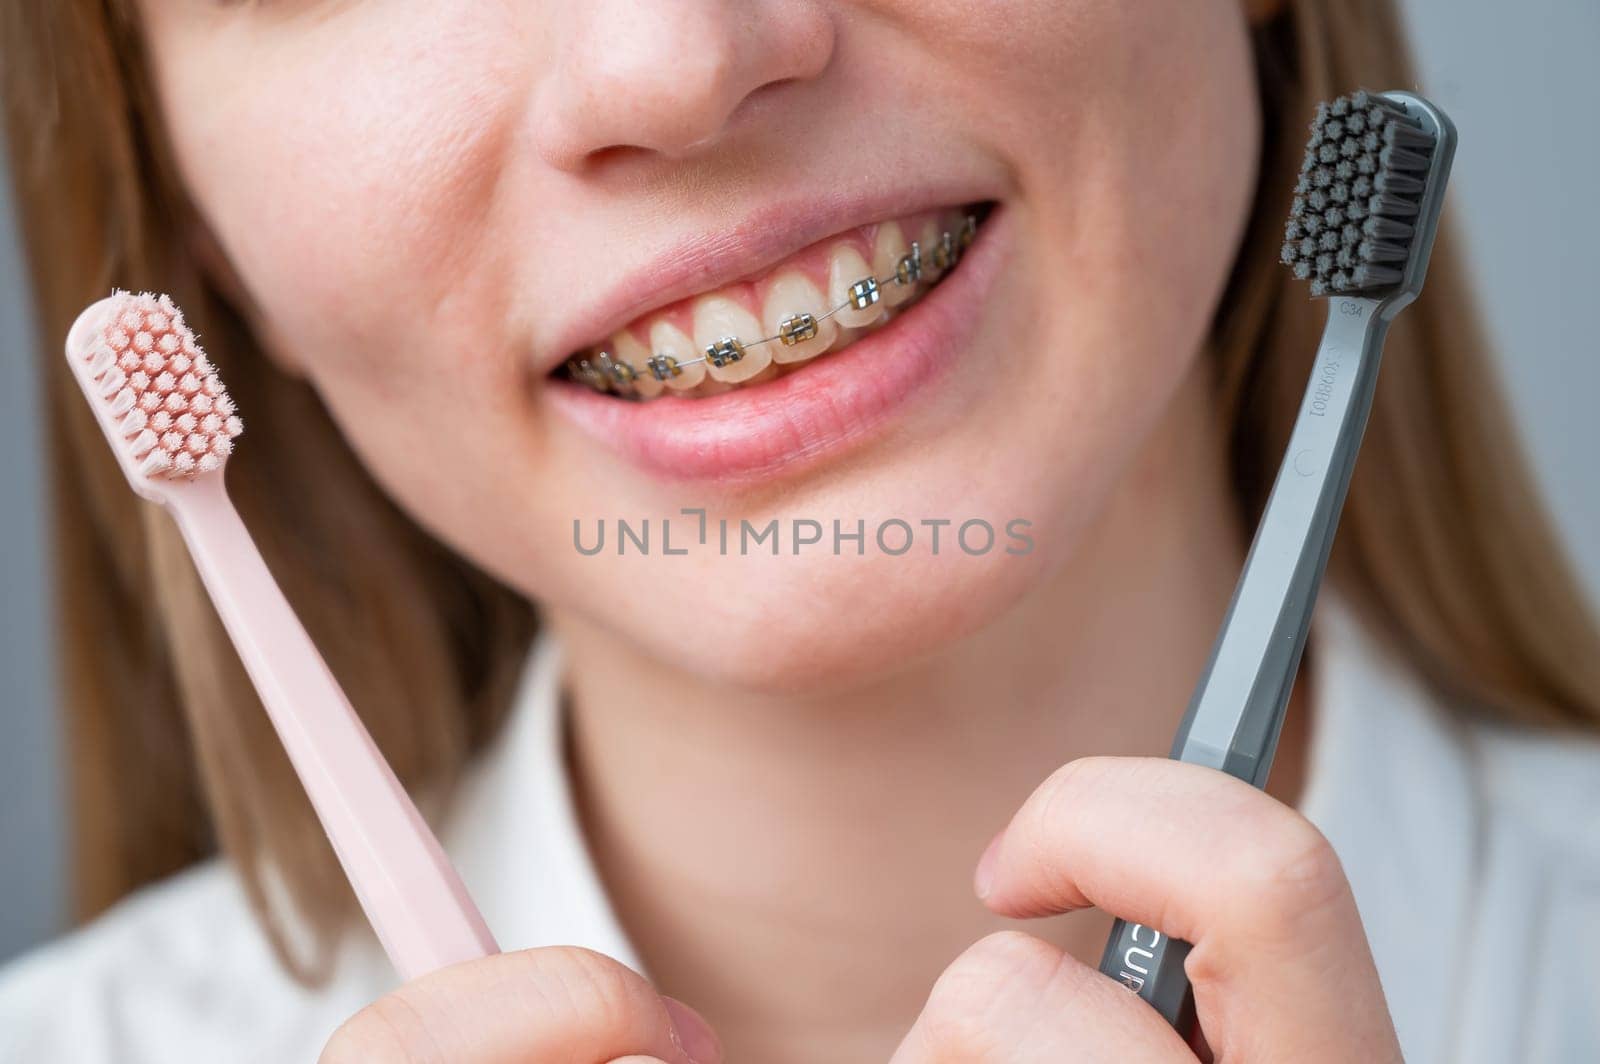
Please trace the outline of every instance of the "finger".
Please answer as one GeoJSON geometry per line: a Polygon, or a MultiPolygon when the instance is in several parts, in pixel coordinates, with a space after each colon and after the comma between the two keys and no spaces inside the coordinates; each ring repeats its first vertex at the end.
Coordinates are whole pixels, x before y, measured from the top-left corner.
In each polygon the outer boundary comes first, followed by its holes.
{"type": "Polygon", "coordinates": [[[408,1064],[493,1064],[539,1060],[609,1060],[641,1054],[673,1064],[720,1064],[721,1050],[709,1027],[688,1007],[659,995],[641,975],[601,953],[579,948],[553,947],[502,954],[453,966],[408,983],[354,1015],[332,1036],[320,1059],[322,1064],[401,1062],[408,1064]]]}
{"type": "Polygon", "coordinates": [[[1194,944],[1185,967],[1194,986],[1197,1011],[1211,1046],[1221,1059],[1398,1059],[1398,1049],[1359,914],[1337,856],[1320,832],[1298,813],[1243,782],[1206,767],[1153,758],[1088,758],[1065,765],[1032,794],[981,861],[980,892],[989,908],[1011,916],[1038,916],[1092,905],[1194,944]]]}
{"type": "Polygon", "coordinates": [[[1020,931],[993,933],[967,949],[938,979],[921,1014],[893,1056],[891,1064],[986,1064],[990,1062],[1013,1064],[1135,1060],[1161,1064],[1194,1064],[1194,1057],[1174,1031],[1155,1012],[1117,984],[1048,943],[1020,931]]]}

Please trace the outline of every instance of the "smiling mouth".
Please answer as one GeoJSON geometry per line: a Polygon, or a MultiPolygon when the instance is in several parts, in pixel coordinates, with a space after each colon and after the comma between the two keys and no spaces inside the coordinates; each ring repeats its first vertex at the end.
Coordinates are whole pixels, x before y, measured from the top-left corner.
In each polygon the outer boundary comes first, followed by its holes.
{"type": "Polygon", "coordinates": [[[811,245],[761,274],[643,314],[607,338],[575,353],[554,373],[620,399],[699,398],[717,395],[788,375],[877,331],[910,308],[955,269],[994,204],[985,202],[964,207],[922,212],[849,230],[811,245]]]}

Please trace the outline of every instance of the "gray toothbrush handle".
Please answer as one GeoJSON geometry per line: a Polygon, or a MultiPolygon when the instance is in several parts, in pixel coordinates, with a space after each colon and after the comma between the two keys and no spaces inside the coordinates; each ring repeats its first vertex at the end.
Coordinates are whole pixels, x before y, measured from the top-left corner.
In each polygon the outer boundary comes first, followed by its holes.
{"type": "Polygon", "coordinates": [[[1372,403],[1388,320],[1374,300],[1339,298],[1329,301],[1329,316],[1297,422],[1212,654],[1174,740],[1172,758],[1212,766],[1259,787],[1264,786],[1309,627],[1312,613],[1372,403]]]}
{"type": "Polygon", "coordinates": [[[1190,944],[1169,937],[1146,926],[1117,919],[1100,963],[1100,971],[1113,977],[1143,998],[1173,1026],[1183,1032],[1189,1025],[1192,997],[1183,965],[1191,949],[1190,944]]]}
{"type": "MultiPolygon", "coordinates": [[[[1329,316],[1294,430],[1212,654],[1181,724],[1170,755],[1175,759],[1214,767],[1260,788],[1265,784],[1278,741],[1285,710],[1305,644],[1312,613],[1372,403],[1389,318],[1396,309],[1370,299],[1335,298],[1329,301],[1329,316]]],[[[1099,969],[1139,994],[1175,1026],[1187,1026],[1191,995],[1183,964],[1190,946],[1144,926],[1117,920],[1099,969]]]]}

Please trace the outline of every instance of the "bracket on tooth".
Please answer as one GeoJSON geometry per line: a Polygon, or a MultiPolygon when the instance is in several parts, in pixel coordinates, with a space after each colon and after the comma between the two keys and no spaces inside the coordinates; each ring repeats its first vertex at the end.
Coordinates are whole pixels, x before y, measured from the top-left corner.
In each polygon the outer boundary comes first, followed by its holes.
{"type": "Polygon", "coordinates": [[[818,322],[815,316],[805,311],[784,319],[779,326],[779,338],[785,346],[791,346],[814,338],[818,331],[818,322]]]}
{"type": "Polygon", "coordinates": [[[663,382],[682,375],[682,370],[676,358],[670,355],[655,354],[649,357],[646,362],[647,369],[656,380],[663,382]]]}
{"type": "Polygon", "coordinates": [[[880,298],[880,290],[878,281],[873,277],[869,277],[857,281],[850,287],[848,297],[851,306],[856,309],[865,309],[879,302],[880,298]]]}
{"type": "Polygon", "coordinates": [[[972,244],[975,239],[977,225],[975,216],[969,214],[965,218],[959,237],[960,247],[963,251],[972,244]]]}
{"type": "Polygon", "coordinates": [[[708,345],[705,350],[705,356],[711,365],[719,368],[729,364],[743,359],[745,352],[743,343],[734,337],[726,336],[708,345]]]}
{"type": "Polygon", "coordinates": [[[620,391],[631,391],[637,378],[637,373],[632,365],[625,361],[616,360],[612,359],[609,353],[602,353],[599,357],[604,371],[611,382],[617,386],[620,391]]]}
{"type": "Polygon", "coordinates": [[[569,361],[568,366],[569,375],[599,391],[608,391],[608,378],[586,359],[580,359],[575,361],[569,361]]]}
{"type": "Polygon", "coordinates": [[[941,233],[939,241],[934,250],[933,259],[935,267],[941,270],[945,270],[956,264],[960,256],[960,248],[956,242],[955,238],[949,231],[941,233]]]}
{"type": "Polygon", "coordinates": [[[895,278],[898,283],[903,286],[909,286],[919,282],[923,272],[921,250],[918,242],[912,241],[909,252],[901,256],[896,265],[895,278]]]}

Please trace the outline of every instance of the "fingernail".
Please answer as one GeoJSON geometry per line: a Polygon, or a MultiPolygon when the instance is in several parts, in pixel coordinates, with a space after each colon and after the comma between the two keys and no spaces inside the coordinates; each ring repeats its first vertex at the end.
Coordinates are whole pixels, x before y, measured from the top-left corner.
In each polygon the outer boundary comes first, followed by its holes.
{"type": "Polygon", "coordinates": [[[981,856],[976,869],[974,882],[977,895],[982,900],[987,900],[993,889],[998,855],[1006,832],[1003,828],[990,842],[981,856]]]}
{"type": "Polygon", "coordinates": [[[672,997],[663,995],[662,999],[666,1008],[676,1039],[693,1064],[720,1064],[722,1053],[720,1042],[711,1027],[694,1009],[672,997]]]}

